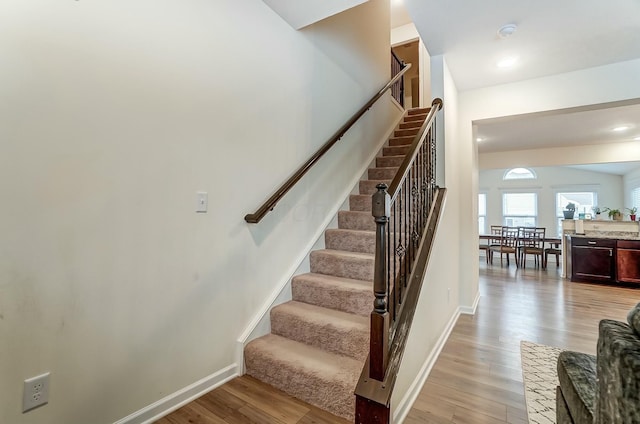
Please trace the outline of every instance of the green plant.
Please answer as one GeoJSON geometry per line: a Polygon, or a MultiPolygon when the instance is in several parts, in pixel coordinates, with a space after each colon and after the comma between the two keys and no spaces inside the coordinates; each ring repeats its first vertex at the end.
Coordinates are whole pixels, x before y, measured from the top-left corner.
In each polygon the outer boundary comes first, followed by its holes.
{"type": "Polygon", "coordinates": [[[593,206],[592,209],[593,213],[597,215],[600,214],[601,214],[601,208],[598,206],[593,206]]]}
{"type": "Polygon", "coordinates": [[[575,203],[570,202],[565,206],[565,210],[571,211],[575,211],[576,207],[575,203]]]}
{"type": "Polygon", "coordinates": [[[606,207],[603,210],[603,211],[608,213],[609,218],[613,218],[617,215],[621,215],[621,213],[619,209],[613,209],[606,207]]]}
{"type": "Polygon", "coordinates": [[[637,207],[633,206],[635,207],[629,208],[625,208],[628,212],[629,210],[629,215],[636,215],[637,209],[637,207]]]}

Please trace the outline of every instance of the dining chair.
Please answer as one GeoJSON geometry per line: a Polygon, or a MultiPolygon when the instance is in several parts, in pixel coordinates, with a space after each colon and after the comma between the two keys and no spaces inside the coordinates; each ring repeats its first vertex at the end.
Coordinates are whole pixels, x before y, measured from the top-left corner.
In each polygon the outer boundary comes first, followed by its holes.
{"type": "MultiPolygon", "coordinates": [[[[490,234],[492,237],[487,240],[486,249],[486,259],[487,263],[492,263],[492,253],[491,246],[499,246],[501,243],[501,237],[503,226],[501,225],[490,225],[490,234]]],[[[483,249],[483,245],[481,245],[480,249],[483,249]]]]}
{"type": "Polygon", "coordinates": [[[502,227],[500,237],[500,245],[491,245],[489,249],[490,251],[490,263],[493,264],[493,253],[496,252],[500,253],[501,267],[503,263],[503,255],[506,255],[507,266],[510,266],[509,258],[509,254],[513,253],[517,267],[519,266],[518,255],[518,227],[502,227]]]}
{"type": "Polygon", "coordinates": [[[544,249],[544,259],[545,269],[548,263],[548,256],[551,255],[555,255],[556,261],[556,267],[559,267],[559,256],[562,255],[562,251],[559,243],[555,242],[557,243],[551,243],[551,247],[544,249]]]}
{"type": "Polygon", "coordinates": [[[489,247],[490,247],[488,243],[484,243],[480,242],[479,245],[479,251],[484,251],[485,253],[485,255],[486,263],[489,264],[489,247]]]}
{"type": "Polygon", "coordinates": [[[537,228],[524,227],[522,230],[522,237],[520,241],[521,245],[521,261],[523,268],[526,267],[526,259],[529,254],[534,255],[535,263],[537,266],[541,266],[543,269],[546,268],[546,262],[544,258],[545,251],[544,247],[544,243],[546,228],[537,227],[537,228]]]}

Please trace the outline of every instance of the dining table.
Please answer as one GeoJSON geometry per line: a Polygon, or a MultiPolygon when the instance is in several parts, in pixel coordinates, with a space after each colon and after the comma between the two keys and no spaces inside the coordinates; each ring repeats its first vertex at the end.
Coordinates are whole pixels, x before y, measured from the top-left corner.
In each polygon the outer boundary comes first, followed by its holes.
{"type": "MultiPolygon", "coordinates": [[[[490,244],[490,240],[499,240],[501,235],[491,234],[479,234],[479,239],[481,248],[488,252],[490,244]],[[484,244],[481,243],[484,241],[484,244]]],[[[550,248],[556,249],[560,249],[561,243],[562,243],[562,239],[558,237],[545,237],[543,240],[544,244],[548,244],[550,248]]],[[[487,257],[487,263],[489,263],[489,259],[487,257]]],[[[544,251],[544,245],[543,248],[544,251]]]]}
{"type": "MultiPolygon", "coordinates": [[[[555,247],[560,245],[561,243],[561,238],[557,237],[544,237],[544,242],[554,246],[555,247]]],[[[500,237],[499,235],[485,234],[479,234],[479,239],[480,241],[484,240],[487,241],[487,245],[489,240],[494,239],[499,239],[500,237]]]]}

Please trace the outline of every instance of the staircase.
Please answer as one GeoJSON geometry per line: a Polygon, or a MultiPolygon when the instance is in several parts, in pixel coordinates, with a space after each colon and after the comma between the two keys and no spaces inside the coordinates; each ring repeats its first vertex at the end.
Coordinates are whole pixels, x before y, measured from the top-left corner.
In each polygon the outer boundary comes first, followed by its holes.
{"type": "Polygon", "coordinates": [[[375,223],[371,214],[371,196],[376,190],[376,185],[383,182],[389,185],[430,109],[411,109],[375,162],[377,166],[368,170],[368,179],[359,182],[359,194],[349,196],[350,211],[338,211],[338,229],[326,229],[325,234],[325,249],[312,251],[310,255],[310,273],[296,276],[292,281],[292,300],[271,309],[271,333],[250,342],[245,348],[245,367],[248,374],[311,404],[353,421],[355,406],[354,390],[369,351],[369,316],[373,307],[373,285],[375,238],[375,223]]]}

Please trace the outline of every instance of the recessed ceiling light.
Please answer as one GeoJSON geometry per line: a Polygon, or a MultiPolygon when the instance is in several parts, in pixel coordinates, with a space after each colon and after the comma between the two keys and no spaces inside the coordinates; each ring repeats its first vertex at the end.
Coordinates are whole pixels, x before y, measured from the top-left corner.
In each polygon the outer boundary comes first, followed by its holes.
{"type": "Polygon", "coordinates": [[[516,30],[518,25],[514,24],[506,24],[501,27],[497,32],[498,36],[503,39],[508,37],[512,35],[516,30]]]}
{"type": "Polygon", "coordinates": [[[620,132],[625,131],[630,128],[628,127],[630,126],[620,126],[613,128],[613,130],[611,131],[620,132]]]}
{"type": "Polygon", "coordinates": [[[513,67],[517,62],[519,57],[513,56],[509,57],[507,57],[502,59],[496,63],[496,66],[500,68],[506,68],[513,67]]]}
{"type": "Polygon", "coordinates": [[[484,139],[480,137],[477,137],[476,140],[476,142],[480,142],[484,141],[484,139]]]}

